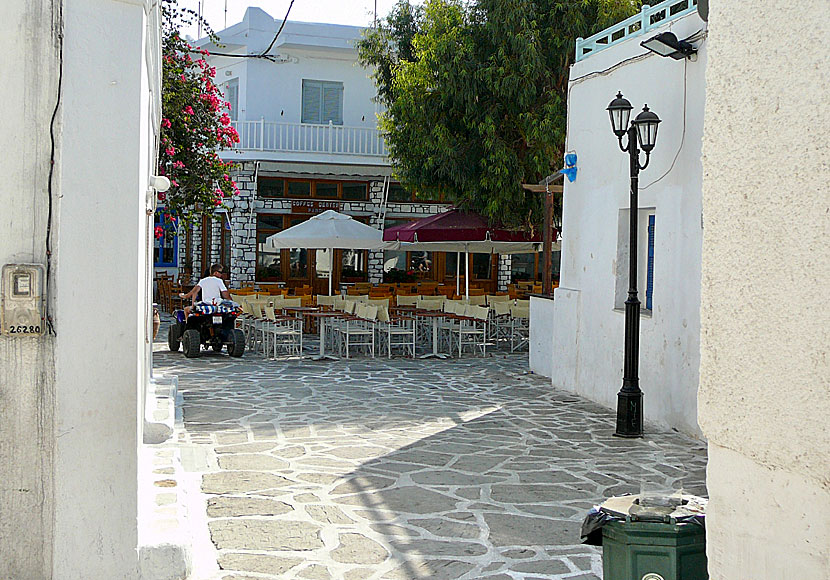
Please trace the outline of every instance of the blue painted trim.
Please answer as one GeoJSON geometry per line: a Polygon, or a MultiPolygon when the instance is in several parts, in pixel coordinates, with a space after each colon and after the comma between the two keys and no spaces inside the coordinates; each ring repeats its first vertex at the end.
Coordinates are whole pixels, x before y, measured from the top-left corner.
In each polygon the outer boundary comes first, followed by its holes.
{"type": "MultiPolygon", "coordinates": [[[[155,237],[154,240],[154,245],[153,249],[154,255],[154,267],[177,267],[178,255],[178,235],[175,235],[173,241],[173,254],[174,258],[172,262],[164,262],[161,260],[163,256],[163,247],[155,248],[155,237]]],[[[164,226],[163,213],[161,210],[157,210],[155,214],[153,236],[155,231],[155,226],[164,226]]]]}
{"type": "Polygon", "coordinates": [[[654,267],[654,245],[655,223],[655,215],[651,214],[648,218],[647,270],[646,289],[646,303],[645,308],[648,310],[652,310],[654,267]]]}

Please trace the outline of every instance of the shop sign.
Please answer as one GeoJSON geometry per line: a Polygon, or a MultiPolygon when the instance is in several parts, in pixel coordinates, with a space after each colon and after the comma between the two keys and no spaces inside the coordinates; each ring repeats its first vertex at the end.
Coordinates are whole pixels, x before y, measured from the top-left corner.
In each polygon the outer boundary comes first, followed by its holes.
{"type": "Polygon", "coordinates": [[[316,214],[321,213],[327,210],[342,211],[344,204],[340,201],[316,200],[291,200],[291,213],[310,214],[316,214]]]}

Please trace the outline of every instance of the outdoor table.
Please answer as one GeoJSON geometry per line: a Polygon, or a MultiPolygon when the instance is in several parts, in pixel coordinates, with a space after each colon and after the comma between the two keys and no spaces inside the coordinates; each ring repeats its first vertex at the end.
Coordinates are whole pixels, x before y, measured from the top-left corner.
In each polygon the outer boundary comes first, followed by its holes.
{"type": "Polygon", "coordinates": [[[425,311],[421,310],[416,312],[417,317],[432,318],[432,352],[424,354],[419,357],[423,359],[428,358],[449,358],[448,354],[438,352],[438,319],[444,317],[446,313],[438,311],[425,311]]]}
{"type": "MultiPolygon", "coordinates": [[[[281,308],[284,312],[289,313],[299,314],[301,317],[308,313],[321,311],[318,307],[303,306],[295,307],[285,307],[281,308]]],[[[304,320],[303,327],[306,328],[304,320]]]]}
{"type": "Polygon", "coordinates": [[[320,339],[319,355],[315,356],[312,360],[339,360],[338,357],[331,355],[327,355],[325,351],[325,322],[327,318],[337,317],[341,317],[344,313],[331,311],[317,311],[315,312],[307,312],[306,315],[313,318],[318,318],[319,335],[320,339]]]}

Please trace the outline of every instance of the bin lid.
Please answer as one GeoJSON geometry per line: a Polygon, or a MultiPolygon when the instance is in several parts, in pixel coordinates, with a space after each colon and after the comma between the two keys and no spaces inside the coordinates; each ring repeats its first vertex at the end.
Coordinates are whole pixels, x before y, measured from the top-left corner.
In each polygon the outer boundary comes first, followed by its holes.
{"type": "Polygon", "coordinates": [[[697,496],[680,493],[665,495],[665,501],[656,502],[660,505],[650,506],[645,502],[641,506],[641,495],[616,496],[608,499],[600,505],[600,509],[611,516],[624,518],[630,515],[636,515],[640,516],[651,511],[656,515],[669,517],[679,520],[695,516],[705,516],[706,507],[708,499],[697,496]]]}

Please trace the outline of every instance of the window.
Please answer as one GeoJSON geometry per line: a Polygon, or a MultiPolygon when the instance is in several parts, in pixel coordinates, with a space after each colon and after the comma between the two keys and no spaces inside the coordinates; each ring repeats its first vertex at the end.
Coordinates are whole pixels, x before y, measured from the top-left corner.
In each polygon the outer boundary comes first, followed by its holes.
{"type": "Polygon", "coordinates": [[[282,215],[263,214],[257,214],[257,254],[256,281],[270,282],[283,280],[281,264],[281,254],[279,249],[267,248],[266,241],[269,236],[279,232],[283,229],[283,219],[282,215]]]}
{"type": "Polygon", "coordinates": [[[311,183],[307,181],[287,181],[287,197],[310,197],[311,191],[311,183]]]}
{"type": "Polygon", "coordinates": [[[232,237],[231,232],[231,227],[229,217],[227,213],[222,213],[221,216],[220,243],[220,263],[224,266],[226,273],[230,273],[231,253],[231,241],[232,237]]]}
{"type": "Polygon", "coordinates": [[[270,178],[264,178],[259,180],[258,191],[258,196],[264,198],[270,198],[283,197],[285,192],[285,180],[270,178]]]}
{"type": "Polygon", "coordinates": [[[472,254],[472,278],[478,280],[490,280],[492,277],[492,271],[491,267],[492,263],[492,255],[490,254],[474,253],[476,254],[472,254]]]}
{"type": "Polygon", "coordinates": [[[178,238],[175,232],[175,227],[169,223],[165,223],[163,215],[163,210],[158,210],[155,215],[155,220],[154,227],[163,227],[163,236],[154,238],[154,267],[174,267],[177,265],[178,247],[178,238]]]}
{"type": "Polygon", "coordinates": [[[233,121],[238,121],[238,98],[239,88],[238,79],[234,79],[227,82],[225,86],[225,97],[227,102],[230,103],[230,110],[228,114],[233,121]]]}
{"type": "Polygon", "coordinates": [[[345,200],[352,200],[359,201],[368,199],[368,183],[358,183],[344,182],[342,185],[342,198],[345,200]]]}
{"type": "Polygon", "coordinates": [[[302,112],[301,123],[326,124],[330,122],[336,125],[343,125],[343,98],[344,88],[342,82],[321,81],[302,79],[302,112]]]}
{"type": "MultiPolygon", "coordinates": [[[[637,284],[638,296],[641,302],[641,310],[648,314],[652,309],[653,287],[653,273],[655,234],[655,208],[641,208],[638,215],[637,264],[637,284]]],[[[617,259],[614,309],[623,310],[628,296],[629,276],[629,241],[630,231],[629,210],[626,208],[619,211],[617,259]]]]}
{"type": "Polygon", "coordinates": [[[338,198],[338,184],[335,182],[315,182],[315,191],[314,198],[334,199],[338,198]]]}
{"type": "Polygon", "coordinates": [[[411,192],[407,191],[402,185],[395,183],[389,185],[388,196],[388,201],[405,202],[411,202],[413,198],[411,192]]]}

